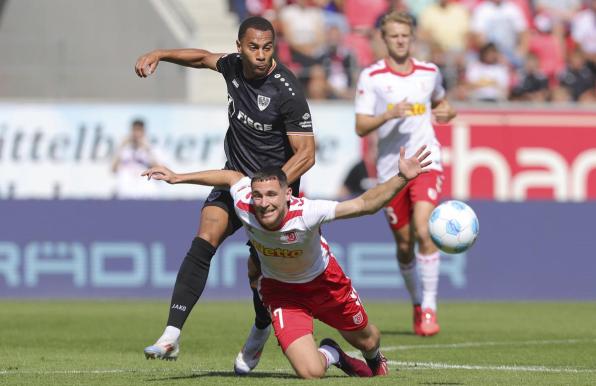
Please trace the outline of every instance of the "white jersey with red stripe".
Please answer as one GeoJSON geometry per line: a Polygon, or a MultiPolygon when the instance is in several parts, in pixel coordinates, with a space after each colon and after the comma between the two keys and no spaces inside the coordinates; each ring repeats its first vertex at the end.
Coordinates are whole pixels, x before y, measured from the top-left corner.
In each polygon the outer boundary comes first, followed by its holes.
{"type": "Polygon", "coordinates": [[[426,145],[431,152],[430,159],[433,163],[428,168],[442,171],[440,145],[436,137],[432,124],[431,103],[442,100],[445,95],[440,72],[437,66],[431,63],[424,62],[411,58],[412,70],[407,73],[398,73],[391,68],[385,59],[379,61],[364,69],[359,77],[358,88],[355,100],[355,109],[357,114],[376,116],[383,113],[404,100],[413,105],[412,115],[402,118],[389,120],[378,128],[378,151],[377,170],[379,182],[383,182],[389,179],[398,172],[399,151],[401,146],[405,146],[407,158],[412,156],[420,146],[426,145]]]}
{"type": "Polygon", "coordinates": [[[339,202],[324,200],[314,200],[292,197],[288,211],[279,229],[273,231],[263,228],[256,218],[252,199],[250,178],[244,177],[230,188],[230,192],[233,198],[236,212],[242,222],[251,243],[257,251],[261,264],[261,270],[264,277],[290,283],[305,283],[312,280],[325,271],[331,254],[328,244],[322,236],[320,230],[321,224],[335,219],[335,208],[339,202]]]}

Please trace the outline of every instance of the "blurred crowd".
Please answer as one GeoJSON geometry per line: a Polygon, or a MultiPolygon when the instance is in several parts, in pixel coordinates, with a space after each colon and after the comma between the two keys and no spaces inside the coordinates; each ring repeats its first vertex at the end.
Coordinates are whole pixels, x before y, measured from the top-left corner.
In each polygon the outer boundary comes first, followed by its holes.
{"type": "Polygon", "coordinates": [[[278,31],[277,52],[278,58],[299,76],[310,99],[352,99],[360,70],[386,55],[378,25],[383,15],[394,10],[410,14],[416,25],[416,39],[413,56],[421,60],[433,62],[441,68],[449,98],[453,100],[498,102],[512,100],[519,101],[596,103],[596,0],[229,0],[230,8],[241,20],[248,16],[259,15],[268,18],[278,31]]]}

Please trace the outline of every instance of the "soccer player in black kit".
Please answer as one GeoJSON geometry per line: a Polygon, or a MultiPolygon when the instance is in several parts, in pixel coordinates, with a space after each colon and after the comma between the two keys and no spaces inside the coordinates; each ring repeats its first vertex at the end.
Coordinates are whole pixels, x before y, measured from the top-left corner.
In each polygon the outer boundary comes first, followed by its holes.
{"type": "MultiPolygon", "coordinates": [[[[251,17],[242,22],[239,28],[236,54],[218,54],[199,49],[154,50],[142,56],[136,61],[135,70],[138,76],[147,77],[155,71],[159,62],[163,61],[194,68],[207,68],[220,72],[227,83],[229,126],[225,137],[226,169],[236,170],[250,176],[265,165],[280,166],[287,175],[293,191],[298,194],[300,176],[313,166],[315,161],[315,146],[310,111],[302,90],[293,74],[285,67],[273,59],[275,32],[270,22],[260,17],[251,17]]],[[[147,358],[176,359],[178,355],[180,330],[202,293],[206,283],[210,262],[218,246],[241,226],[233,208],[233,200],[227,190],[215,188],[210,194],[202,210],[199,230],[179,270],[173,292],[166,329],[154,345],[147,347],[144,351],[147,358]]],[[[236,358],[234,369],[239,374],[246,374],[256,366],[271,329],[269,312],[263,307],[254,284],[260,273],[256,252],[250,247],[249,271],[256,317],[247,341],[236,358]]]]}

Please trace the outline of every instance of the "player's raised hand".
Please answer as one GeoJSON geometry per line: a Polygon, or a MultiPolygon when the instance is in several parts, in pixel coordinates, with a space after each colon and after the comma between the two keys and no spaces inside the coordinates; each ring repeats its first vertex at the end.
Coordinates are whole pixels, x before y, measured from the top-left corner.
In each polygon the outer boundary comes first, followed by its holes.
{"type": "Polygon", "coordinates": [[[155,72],[156,69],[160,60],[159,55],[154,51],[141,55],[137,60],[135,66],[135,71],[138,76],[143,78],[148,76],[155,72]]]}
{"type": "Polygon", "coordinates": [[[407,102],[407,98],[404,98],[403,100],[396,104],[389,110],[386,112],[386,116],[387,120],[392,119],[401,118],[412,115],[413,104],[407,102]]]}
{"type": "Polygon", "coordinates": [[[152,179],[165,181],[170,184],[176,184],[177,174],[172,171],[164,166],[156,166],[151,168],[144,171],[140,176],[146,176],[148,180],[152,179]]]}
{"type": "Polygon", "coordinates": [[[426,151],[426,145],[422,145],[418,150],[412,157],[405,159],[405,148],[400,146],[399,173],[402,177],[408,181],[416,177],[422,173],[428,172],[430,170],[424,168],[433,162],[425,159],[430,155],[430,151],[426,151]]]}

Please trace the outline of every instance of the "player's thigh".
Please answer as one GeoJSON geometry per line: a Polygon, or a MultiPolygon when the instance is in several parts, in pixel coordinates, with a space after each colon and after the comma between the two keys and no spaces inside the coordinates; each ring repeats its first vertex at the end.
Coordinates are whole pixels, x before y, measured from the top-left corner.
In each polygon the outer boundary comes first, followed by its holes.
{"type": "Polygon", "coordinates": [[[360,330],[366,327],[368,323],[368,316],[360,298],[350,280],[341,269],[335,259],[333,258],[329,260],[328,266],[322,278],[325,280],[318,279],[317,285],[309,301],[311,302],[314,316],[321,321],[338,330],[345,331],[353,331],[360,330]]]}
{"type": "Polygon", "coordinates": [[[326,366],[325,360],[318,350],[312,333],[301,337],[295,340],[289,345],[285,351],[286,356],[299,377],[308,379],[313,378],[320,378],[325,374],[326,366]]]}
{"type": "Polygon", "coordinates": [[[221,189],[214,188],[208,197],[202,209],[199,228],[197,235],[216,247],[229,235],[235,232],[241,225],[234,210],[234,203],[229,191],[221,189]]]}
{"type": "Polygon", "coordinates": [[[268,297],[262,297],[264,303],[270,312],[275,335],[281,348],[284,353],[292,343],[301,337],[313,334],[313,318],[309,311],[303,307],[298,305],[290,304],[286,302],[268,301],[268,297]]]}

